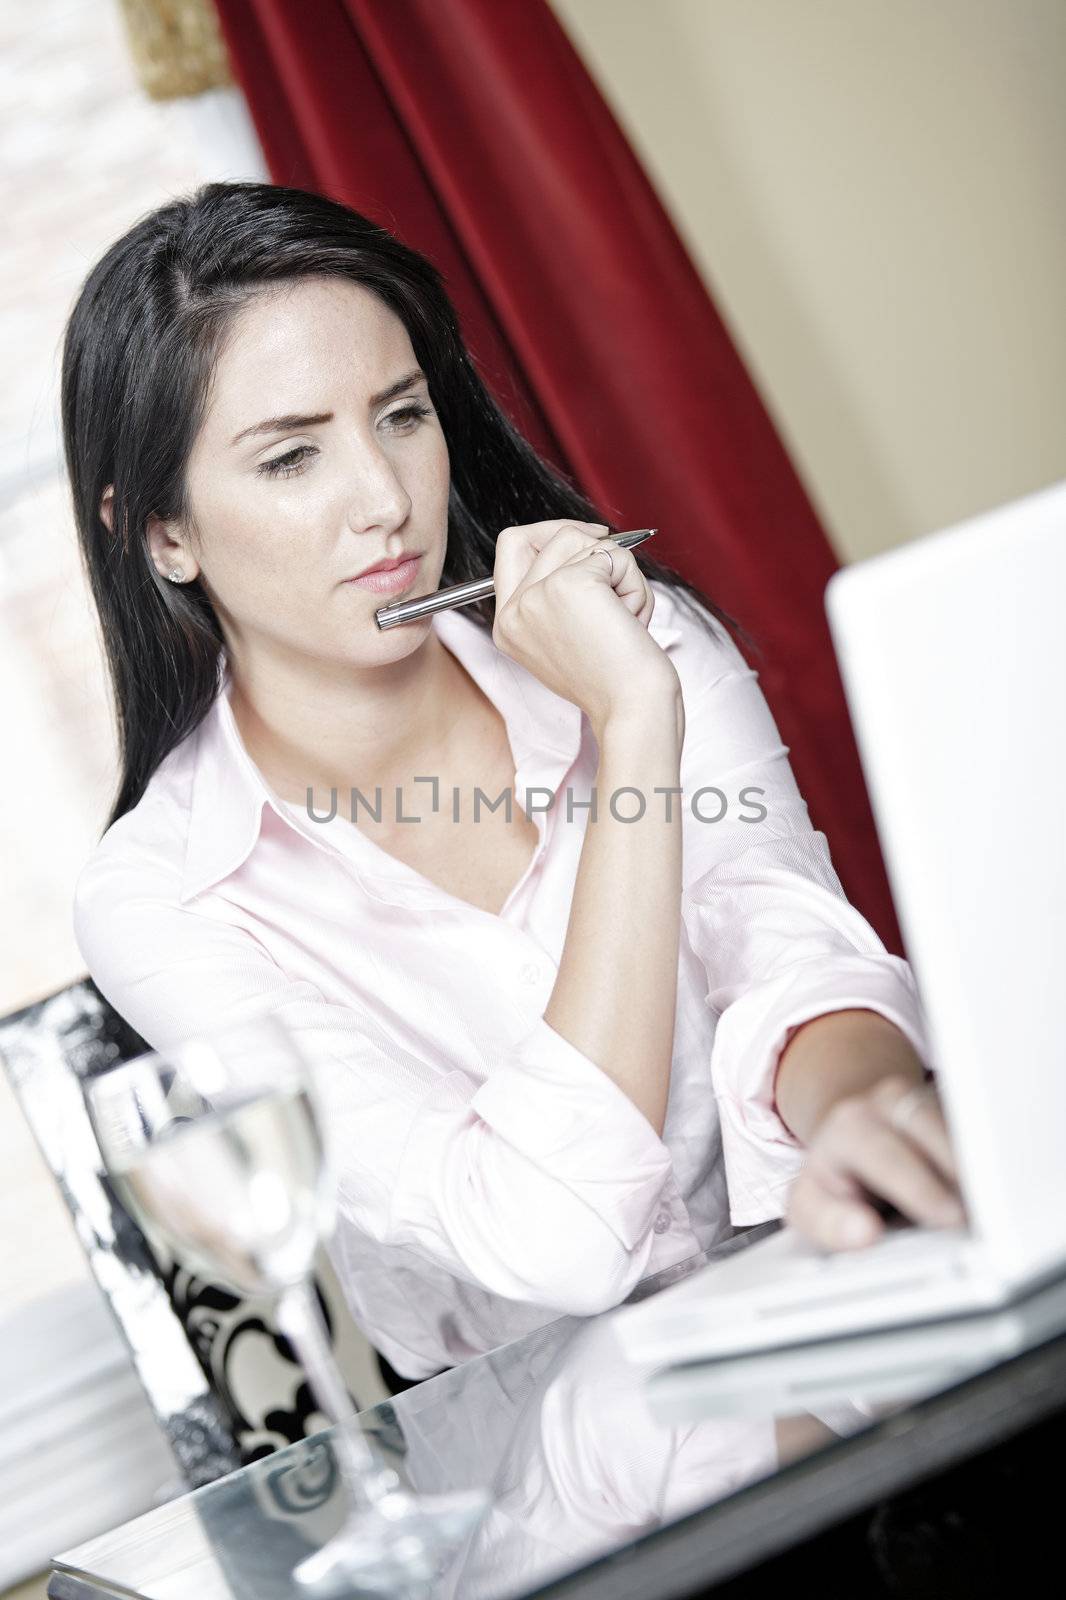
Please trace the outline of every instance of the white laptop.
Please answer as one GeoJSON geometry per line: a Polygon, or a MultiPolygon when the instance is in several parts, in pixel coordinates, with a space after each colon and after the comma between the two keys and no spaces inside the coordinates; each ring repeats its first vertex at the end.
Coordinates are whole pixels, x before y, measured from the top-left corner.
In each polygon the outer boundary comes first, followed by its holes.
{"type": "Polygon", "coordinates": [[[911,1402],[1011,1358],[1060,1333],[1066,1324],[1066,1275],[999,1310],[874,1331],[658,1368],[649,1375],[644,1391],[653,1416],[664,1425],[690,1424],[706,1416],[790,1414],[817,1407],[848,1406],[873,1414],[874,1409],[911,1402]]]}
{"type": "Polygon", "coordinates": [[[908,958],[915,974],[969,1222],[967,1228],[894,1227],[862,1249],[824,1253],[789,1226],[614,1314],[617,1335],[631,1360],[664,1364],[763,1349],[1003,1306],[1066,1269],[1066,483],[836,572],[824,599],[908,958]]]}

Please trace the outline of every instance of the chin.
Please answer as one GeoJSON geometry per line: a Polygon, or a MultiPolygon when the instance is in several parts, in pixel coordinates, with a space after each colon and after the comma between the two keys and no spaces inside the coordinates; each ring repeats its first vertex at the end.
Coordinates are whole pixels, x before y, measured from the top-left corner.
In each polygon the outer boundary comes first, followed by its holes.
{"type": "MultiPolygon", "coordinates": [[[[401,659],[423,644],[431,630],[432,616],[427,617],[385,630],[379,629],[372,616],[367,630],[374,642],[368,645],[365,633],[358,644],[359,653],[365,656],[368,649],[376,660],[386,659],[393,660],[401,659]]],[[[356,640],[351,640],[352,645],[356,645],[356,640]]]]}

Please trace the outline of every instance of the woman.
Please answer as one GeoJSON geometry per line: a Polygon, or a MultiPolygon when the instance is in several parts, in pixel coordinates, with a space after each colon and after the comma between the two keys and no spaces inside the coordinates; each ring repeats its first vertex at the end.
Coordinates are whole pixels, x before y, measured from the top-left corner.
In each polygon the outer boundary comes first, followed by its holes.
{"type": "Polygon", "coordinates": [[[782,1215],[831,1249],[866,1243],[883,1227],[878,1200],[935,1225],[960,1220],[955,1174],[935,1094],[916,1095],[928,1058],[913,978],[843,896],[822,834],[814,832],[762,693],[711,601],[656,562],[603,544],[611,527],[531,449],[495,406],[472,365],[436,269],[377,225],[322,196],[260,184],[212,184],[149,215],[117,241],[88,276],[65,333],[62,387],[64,439],[77,522],[112,675],[123,767],[106,832],[78,879],[74,910],[77,943],[101,991],[158,1049],[266,1008],[280,1015],[319,1067],[340,1164],[340,1224],[331,1250],[357,1319],[397,1373],[416,1380],[568,1312],[590,1313],[622,1301],[644,1277],[747,1225],[782,1215]],[[377,607],[491,572],[496,600],[381,632],[377,607]],[[404,558],[395,580],[352,581],[370,567],[404,558]]]}

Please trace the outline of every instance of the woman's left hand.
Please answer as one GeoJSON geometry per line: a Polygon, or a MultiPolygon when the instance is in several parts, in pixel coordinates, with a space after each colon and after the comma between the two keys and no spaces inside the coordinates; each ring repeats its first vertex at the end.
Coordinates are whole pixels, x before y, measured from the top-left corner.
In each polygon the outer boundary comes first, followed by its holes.
{"type": "Polygon", "coordinates": [[[932,1083],[916,1086],[911,1078],[893,1075],[881,1078],[869,1089],[837,1100],[824,1115],[809,1142],[807,1161],[790,1188],[785,1220],[822,1249],[837,1250],[856,1248],[873,1242],[885,1229],[885,1201],[909,1221],[933,1227],[958,1226],[967,1220],[959,1188],[957,1170],[937,1090],[932,1083]]]}

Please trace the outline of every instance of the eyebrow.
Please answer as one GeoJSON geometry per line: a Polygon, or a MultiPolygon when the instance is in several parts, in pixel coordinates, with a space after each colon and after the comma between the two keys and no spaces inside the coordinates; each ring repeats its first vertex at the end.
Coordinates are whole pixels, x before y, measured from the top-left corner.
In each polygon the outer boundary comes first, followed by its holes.
{"type": "MultiPolygon", "coordinates": [[[[248,436],[292,431],[329,422],[334,418],[333,412],[306,415],[288,414],[265,419],[239,432],[231,442],[232,447],[248,436]]],[[[425,374],[417,368],[407,373],[383,390],[371,397],[369,404],[371,408],[376,408],[412,388],[420,381],[425,381],[425,374]]]]}

